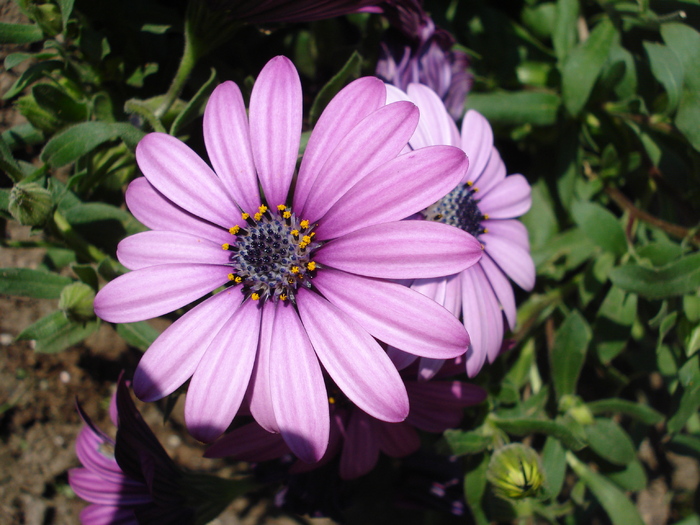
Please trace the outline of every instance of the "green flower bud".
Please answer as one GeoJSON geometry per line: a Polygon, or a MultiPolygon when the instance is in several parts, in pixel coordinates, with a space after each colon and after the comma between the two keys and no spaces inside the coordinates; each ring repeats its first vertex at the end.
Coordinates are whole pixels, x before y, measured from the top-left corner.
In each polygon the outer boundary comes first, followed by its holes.
{"type": "Polygon", "coordinates": [[[66,316],[70,321],[83,323],[95,319],[94,309],[93,305],[95,296],[95,291],[88,285],[82,282],[76,282],[65,286],[61,292],[59,303],[59,308],[66,316]]]}
{"type": "Polygon", "coordinates": [[[491,484],[495,494],[504,499],[519,499],[537,496],[544,484],[545,480],[543,471],[538,454],[531,448],[520,443],[514,443],[505,446],[494,452],[488,467],[486,477],[491,484]]]}
{"type": "Polygon", "coordinates": [[[21,224],[25,225],[36,226],[42,225],[49,217],[53,209],[53,203],[51,193],[36,183],[29,183],[27,184],[18,184],[13,187],[10,193],[8,209],[15,220],[21,224]]]}

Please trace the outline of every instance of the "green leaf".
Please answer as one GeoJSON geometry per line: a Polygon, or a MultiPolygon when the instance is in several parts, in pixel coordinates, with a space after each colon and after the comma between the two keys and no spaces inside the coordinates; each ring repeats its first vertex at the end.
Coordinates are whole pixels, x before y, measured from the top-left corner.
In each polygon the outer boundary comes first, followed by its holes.
{"type": "Polygon", "coordinates": [[[636,318],[637,310],[637,295],[627,293],[616,286],[612,286],[600,307],[594,327],[595,341],[596,339],[595,349],[601,361],[606,363],[612,360],[624,349],[631,334],[632,327],[636,318]]]}
{"type": "Polygon", "coordinates": [[[561,64],[569,53],[576,45],[578,35],[577,24],[579,13],[579,0],[557,0],[556,5],[556,17],[553,25],[552,40],[553,46],[558,60],[561,64]]]}
{"type": "Polygon", "coordinates": [[[616,484],[625,490],[634,491],[643,490],[647,485],[648,480],[643,466],[639,460],[635,457],[630,463],[620,470],[607,470],[604,472],[606,476],[616,484]]]}
{"type": "Polygon", "coordinates": [[[20,93],[33,82],[45,76],[52,71],[63,68],[64,66],[63,62],[56,60],[48,60],[37,63],[31,66],[25,71],[20,76],[6,93],[2,97],[3,100],[7,100],[12,98],[20,93]]]}
{"type": "Polygon", "coordinates": [[[94,203],[79,204],[64,211],[64,216],[69,223],[75,225],[107,220],[128,221],[132,219],[131,214],[124,210],[108,204],[94,203]]]}
{"type": "Polygon", "coordinates": [[[70,278],[25,268],[5,268],[0,270],[0,293],[10,295],[17,295],[45,299],[56,299],[60,297],[61,290],[67,285],[73,282],[70,278]]]}
{"type": "Polygon", "coordinates": [[[651,299],[660,299],[673,296],[696,292],[700,285],[700,252],[685,257],[661,269],[652,269],[634,264],[630,264],[615,268],[610,274],[610,278],[613,283],[624,290],[644,296],[651,299]]]}
{"type": "Polygon", "coordinates": [[[605,419],[601,418],[596,420],[594,424],[585,426],[585,431],[589,447],[600,457],[613,464],[624,466],[629,464],[636,456],[636,451],[629,435],[610,419],[605,419]]]}
{"type": "Polygon", "coordinates": [[[666,108],[666,112],[671,112],[675,111],[679,103],[682,91],[684,71],[682,65],[673,51],[668,47],[661,44],[648,42],[644,42],[644,47],[649,58],[652,72],[658,81],[663,85],[668,97],[668,102],[666,108]]]}
{"type": "Polygon", "coordinates": [[[0,22],[0,44],[28,44],[42,40],[44,36],[42,31],[38,25],[16,24],[0,22]]]}
{"type": "Polygon", "coordinates": [[[644,258],[649,260],[653,266],[660,267],[671,263],[683,255],[683,247],[677,244],[669,242],[654,242],[637,249],[637,254],[640,258],[644,258]]]}
{"type": "Polygon", "coordinates": [[[571,209],[573,217],[576,222],[581,228],[584,234],[598,246],[605,250],[620,256],[627,252],[627,244],[624,231],[617,218],[608,210],[597,204],[590,202],[575,201],[572,205],[571,209]]]}
{"type": "Polygon", "coordinates": [[[160,332],[145,321],[140,321],[140,322],[117,324],[116,329],[117,333],[130,345],[144,352],[145,352],[160,334],[160,332]]]}
{"type": "Polygon", "coordinates": [[[444,436],[453,454],[457,456],[482,452],[488,448],[493,442],[492,438],[470,431],[464,431],[449,429],[444,432],[444,436]]]}
{"type": "Polygon", "coordinates": [[[63,25],[63,31],[65,31],[70,17],[72,13],[74,5],[75,0],[58,0],[59,5],[61,13],[63,25]]]}
{"type": "Polygon", "coordinates": [[[360,74],[362,61],[362,56],[356,51],[353,52],[340,71],[329,80],[323,87],[318,94],[312,105],[309,115],[309,119],[312,125],[316,123],[322,112],[331,100],[350,80],[358,78],[360,74]]]}
{"type": "Polygon", "coordinates": [[[2,133],[2,139],[11,150],[30,145],[38,144],[44,141],[43,133],[27,122],[12,127],[2,133]]]}
{"type": "Polygon", "coordinates": [[[562,71],[562,91],[564,104],[571,115],[577,116],[581,111],[587,102],[593,87],[603,67],[607,60],[616,35],[616,31],[611,21],[604,18],[591,32],[588,38],[569,53],[563,64],[562,71]]]}
{"type": "Polygon", "coordinates": [[[490,458],[489,454],[479,454],[481,455],[467,457],[465,468],[464,489],[465,500],[469,502],[468,507],[472,514],[476,525],[489,525],[490,521],[484,512],[483,503],[484,495],[486,491],[487,481],[486,474],[490,458]]]}
{"type": "Polygon", "coordinates": [[[546,489],[547,493],[550,498],[556,498],[561,491],[564,482],[566,471],[566,467],[565,450],[561,444],[556,438],[549,436],[546,441],[542,453],[542,462],[546,475],[547,484],[546,489]]]}
{"type": "Polygon", "coordinates": [[[567,452],[567,460],[570,466],[590,490],[606,512],[614,525],[645,525],[631,500],[611,481],[604,476],[593,471],[580,461],[576,457],[573,453],[567,452]]]}
{"type": "Polygon", "coordinates": [[[95,270],[91,265],[87,264],[75,264],[71,266],[72,271],[75,273],[79,280],[88,285],[96,291],[98,290],[98,278],[97,274],[95,270]]]}
{"type": "Polygon", "coordinates": [[[65,92],[54,85],[45,83],[42,83],[32,86],[32,94],[37,104],[45,110],[53,114],[58,118],[64,121],[73,122],[80,122],[88,119],[88,109],[86,104],[76,101],[65,92]]]}
{"type": "Polygon", "coordinates": [[[557,233],[558,225],[551,196],[543,179],[541,179],[532,185],[531,198],[532,196],[532,204],[529,211],[523,216],[520,219],[528,229],[531,246],[534,248],[542,247],[557,233]]]}
{"type": "Polygon", "coordinates": [[[555,438],[561,441],[564,446],[572,450],[579,450],[585,446],[585,441],[582,439],[566,425],[555,421],[535,418],[515,418],[509,419],[494,417],[492,415],[491,420],[497,427],[506,432],[513,435],[520,436],[536,433],[544,434],[555,438]]]}
{"type": "Polygon", "coordinates": [[[170,134],[174,136],[185,126],[195,118],[203,113],[206,102],[217,83],[217,77],[215,68],[211,68],[211,73],[209,78],[200,88],[197,92],[178,115],[173,122],[170,128],[170,134]]]}
{"type": "Polygon", "coordinates": [[[506,125],[515,125],[528,124],[542,126],[551,125],[556,122],[560,99],[555,93],[520,91],[517,92],[473,93],[467,98],[466,105],[467,109],[474,109],[481,113],[491,122],[506,125]]]}
{"type": "Polygon", "coordinates": [[[24,178],[24,175],[19,165],[13,156],[9,147],[3,138],[0,138],[0,169],[6,172],[9,177],[15,182],[18,182],[24,178]]]}
{"type": "Polygon", "coordinates": [[[558,399],[565,395],[575,393],[577,380],[584,362],[587,349],[592,336],[589,325],[577,310],[573,310],[557,331],[550,358],[552,377],[558,399]]]}
{"type": "Polygon", "coordinates": [[[84,324],[71,322],[66,317],[61,311],[56,311],[33,324],[21,332],[17,338],[19,340],[36,340],[36,344],[34,350],[39,353],[56,353],[78,343],[99,329],[100,321],[98,320],[92,321],[84,324]]]}
{"type": "Polygon", "coordinates": [[[700,319],[700,296],[696,295],[685,295],[683,298],[683,310],[686,317],[690,322],[697,323],[700,319]]]}
{"type": "Polygon", "coordinates": [[[598,415],[608,413],[623,414],[647,425],[654,425],[664,420],[664,415],[650,407],[645,405],[617,398],[611,398],[609,399],[602,399],[588,403],[587,406],[594,415],[598,415]]]}
{"type": "Polygon", "coordinates": [[[700,460],[700,436],[683,434],[679,434],[672,437],[670,441],[664,447],[677,454],[694,457],[700,460]]]}
{"type": "Polygon", "coordinates": [[[63,166],[75,161],[82,156],[88,153],[103,143],[120,138],[132,149],[146,133],[127,123],[85,122],[71,127],[51,139],[46,145],[40,156],[41,160],[48,163],[54,168],[63,166]]]}

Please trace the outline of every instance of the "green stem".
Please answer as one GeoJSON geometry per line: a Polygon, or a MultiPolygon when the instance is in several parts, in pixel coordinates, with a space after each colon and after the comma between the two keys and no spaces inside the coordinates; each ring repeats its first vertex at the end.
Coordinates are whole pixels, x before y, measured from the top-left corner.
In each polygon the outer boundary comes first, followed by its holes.
{"type": "Polygon", "coordinates": [[[165,95],[164,100],[154,113],[159,120],[164,116],[178,98],[198,60],[201,54],[200,50],[202,46],[196,45],[193,41],[193,36],[187,27],[185,33],[185,44],[183,54],[177,71],[170,87],[165,95]]]}
{"type": "Polygon", "coordinates": [[[93,261],[98,263],[107,258],[108,256],[98,248],[84,240],[73,228],[71,225],[59,211],[55,211],[53,217],[53,222],[57,232],[65,240],[67,245],[74,249],[77,254],[81,255],[84,259],[93,261]]]}

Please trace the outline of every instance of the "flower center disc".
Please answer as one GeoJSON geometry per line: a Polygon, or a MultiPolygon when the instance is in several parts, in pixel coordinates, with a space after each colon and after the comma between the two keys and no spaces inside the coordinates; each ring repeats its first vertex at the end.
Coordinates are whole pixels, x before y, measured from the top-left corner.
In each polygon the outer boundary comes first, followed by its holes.
{"type": "Polygon", "coordinates": [[[447,195],[437,202],[421,212],[426,219],[440,222],[457,227],[476,237],[485,232],[481,224],[487,217],[482,214],[478,206],[478,201],[473,196],[478,190],[467,184],[464,184],[459,186],[447,195]]]}
{"type": "Polygon", "coordinates": [[[310,258],[319,244],[312,241],[314,236],[313,227],[305,220],[299,220],[285,205],[278,205],[276,214],[272,212],[263,204],[253,216],[243,212],[242,216],[249,226],[245,228],[234,226],[228,231],[237,238],[234,244],[223,244],[223,248],[232,252],[229,263],[233,270],[228,279],[234,283],[243,285],[242,291],[245,296],[255,300],[294,301],[296,289],[302,286],[311,287],[309,280],[316,268],[316,263],[310,258]]]}

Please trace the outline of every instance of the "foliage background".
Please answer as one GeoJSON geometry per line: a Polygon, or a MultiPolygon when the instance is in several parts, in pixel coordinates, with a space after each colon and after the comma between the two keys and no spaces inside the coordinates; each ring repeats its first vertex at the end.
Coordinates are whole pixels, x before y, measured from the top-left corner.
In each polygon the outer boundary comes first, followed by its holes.
{"type": "MultiPolygon", "coordinates": [[[[468,523],[509,522],[517,518],[552,523],[700,523],[696,480],[678,485],[674,480],[675,464],[695,465],[700,453],[700,253],[700,32],[700,3],[690,0],[590,1],[570,0],[434,1],[424,3],[437,25],[450,30],[471,58],[475,82],[466,104],[490,118],[508,171],[523,173],[533,186],[533,207],[525,217],[539,278],[533,294],[519,293],[519,327],[511,336],[515,347],[475,379],[491,393],[487,405],[467,411],[463,428],[425,441],[426,451],[456,454],[469,509],[468,523]],[[506,441],[523,441],[539,452],[548,483],[540,497],[508,502],[493,496],[484,475],[493,450],[506,441]],[[663,494],[651,511],[645,506],[654,490],[663,494]]],[[[378,16],[361,14],[313,23],[243,27],[230,39],[211,40],[227,28],[203,33],[212,49],[197,62],[178,100],[165,112],[163,99],[181,59],[186,2],[71,0],[44,2],[17,1],[26,18],[21,24],[1,23],[0,43],[6,44],[5,75],[15,79],[2,94],[5,108],[15,108],[26,120],[3,131],[0,146],[0,216],[4,231],[0,294],[43,300],[43,315],[8,330],[22,342],[12,348],[38,353],[28,361],[29,374],[90,349],[63,351],[98,333],[117,342],[107,360],[134,369],[137,349],[144,350],[163,326],[146,323],[102,327],[99,319],[78,316],[65,287],[81,281],[89,291],[124,271],[113,257],[117,241],[144,228],[123,207],[124,185],[137,174],[132,150],[145,131],[165,130],[182,138],[202,154],[201,114],[209,93],[218,82],[230,79],[249,90],[255,75],[270,57],[282,53],[293,59],[302,76],[309,129],[324,103],[345,81],[373,72],[386,23],[378,16]],[[44,202],[44,215],[36,219],[10,207],[12,187],[44,202]],[[28,248],[41,249],[41,261],[29,269],[16,254],[28,248]],[[32,236],[16,237],[17,218],[32,225],[32,236]]],[[[366,481],[337,489],[354,503],[342,516],[350,522],[387,523],[387,515],[416,523],[450,522],[455,519],[439,511],[440,502],[425,498],[432,511],[403,514],[384,504],[404,489],[392,483],[407,473],[424,476],[421,466],[406,460],[402,466],[385,462],[366,481]]],[[[18,393],[25,384],[18,369],[2,403],[2,444],[8,446],[17,427],[18,393]]],[[[97,395],[105,399],[112,372],[97,375],[97,395]]],[[[65,492],[65,465],[47,485],[65,492]]],[[[86,371],[95,363],[87,359],[76,365],[86,371]]],[[[38,419],[67,417],[49,412],[38,419]]]]}

